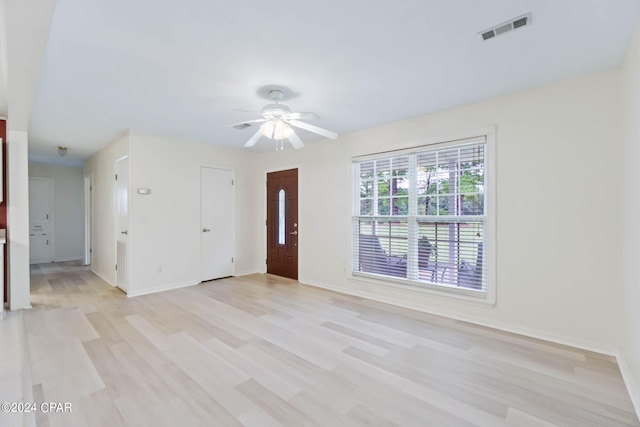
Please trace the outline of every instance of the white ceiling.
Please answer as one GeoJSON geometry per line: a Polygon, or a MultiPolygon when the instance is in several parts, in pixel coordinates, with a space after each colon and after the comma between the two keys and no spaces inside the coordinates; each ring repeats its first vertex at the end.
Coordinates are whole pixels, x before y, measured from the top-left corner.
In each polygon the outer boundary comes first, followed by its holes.
{"type": "MultiPolygon", "coordinates": [[[[342,134],[618,66],[623,57],[640,14],[640,0],[333,0],[311,1],[289,0],[246,0],[224,1],[202,0],[57,0],[53,16],[30,128],[30,160],[39,162],[78,164],[127,129],[182,138],[241,149],[256,127],[238,131],[227,125],[256,117],[239,109],[259,111],[267,101],[260,94],[271,85],[288,88],[285,103],[295,111],[313,111],[322,118],[312,123],[342,134]],[[532,13],[532,25],[482,43],[476,33],[528,12],[532,13]],[[69,155],[62,160],[56,153],[56,145],[69,146],[69,155]]],[[[299,132],[304,142],[319,138],[311,133],[299,132]]],[[[272,145],[261,139],[255,149],[272,145]]]]}

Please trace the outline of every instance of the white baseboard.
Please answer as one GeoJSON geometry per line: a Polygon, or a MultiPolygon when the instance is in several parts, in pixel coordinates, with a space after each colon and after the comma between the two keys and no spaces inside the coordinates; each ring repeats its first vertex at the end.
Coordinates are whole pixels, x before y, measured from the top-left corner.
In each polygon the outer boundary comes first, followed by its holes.
{"type": "Polygon", "coordinates": [[[107,283],[113,287],[117,287],[117,285],[115,283],[108,279],[102,274],[96,270],[95,270],[92,266],[91,271],[107,283]]]}
{"type": "Polygon", "coordinates": [[[572,347],[615,357],[619,354],[616,348],[585,340],[577,339],[573,337],[527,328],[512,324],[467,315],[457,312],[453,312],[446,310],[441,310],[419,304],[412,301],[403,301],[372,293],[355,289],[339,287],[300,279],[300,283],[334,291],[339,293],[366,298],[372,300],[423,312],[466,322],[499,330],[572,347]]]}
{"type": "Polygon", "coordinates": [[[193,286],[199,284],[199,282],[188,281],[190,282],[175,283],[164,285],[159,287],[149,288],[133,291],[128,292],[127,295],[129,297],[135,297],[165,291],[183,288],[193,286]]]}
{"type": "Polygon", "coordinates": [[[237,277],[250,275],[255,274],[260,274],[260,272],[256,271],[244,271],[242,272],[236,272],[234,276],[237,277]]]}
{"type": "Polygon", "coordinates": [[[58,258],[54,258],[53,261],[54,262],[58,262],[77,261],[84,261],[84,256],[71,256],[73,257],[58,258]]]}
{"type": "Polygon", "coordinates": [[[633,376],[626,359],[622,354],[617,354],[617,360],[620,371],[626,386],[637,415],[640,417],[640,383],[633,376]]]}

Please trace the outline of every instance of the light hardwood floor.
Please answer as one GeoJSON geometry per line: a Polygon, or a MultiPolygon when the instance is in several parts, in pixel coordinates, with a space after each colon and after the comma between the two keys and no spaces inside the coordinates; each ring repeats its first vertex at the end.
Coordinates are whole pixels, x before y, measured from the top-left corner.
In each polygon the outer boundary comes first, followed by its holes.
{"type": "Polygon", "coordinates": [[[72,413],[36,413],[35,420],[38,426],[281,426],[606,426],[640,426],[614,358],[303,285],[273,276],[255,275],[214,281],[188,288],[129,299],[86,269],[72,264],[36,265],[32,270],[32,309],[22,312],[34,401],[39,402],[70,402],[72,413]]]}

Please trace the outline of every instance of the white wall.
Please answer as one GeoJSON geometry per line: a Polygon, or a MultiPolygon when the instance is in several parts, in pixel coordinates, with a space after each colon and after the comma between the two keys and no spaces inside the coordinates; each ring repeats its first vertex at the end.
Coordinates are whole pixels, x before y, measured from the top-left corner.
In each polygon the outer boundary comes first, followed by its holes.
{"type": "Polygon", "coordinates": [[[640,25],[635,34],[622,67],[621,89],[623,109],[623,135],[624,149],[620,163],[624,168],[622,205],[624,234],[623,243],[624,262],[623,275],[623,303],[624,326],[621,350],[619,361],[623,369],[629,390],[638,412],[640,412],[640,272],[637,267],[640,256],[640,226],[638,222],[640,215],[640,192],[638,186],[640,179],[640,126],[638,119],[640,115],[640,25]]]}
{"type": "MultiPolygon", "coordinates": [[[[528,334],[614,354],[620,340],[620,225],[617,216],[620,201],[621,157],[616,70],[486,101],[342,136],[336,141],[325,140],[309,143],[305,149],[261,154],[262,170],[300,166],[299,234],[300,281],[528,334]],[[350,268],[351,205],[350,162],[352,156],[420,144],[427,139],[494,125],[497,129],[497,303],[494,308],[427,294],[402,287],[382,286],[349,279],[344,270],[350,268]]],[[[264,259],[264,237],[262,232],[259,259],[264,259]]],[[[262,213],[255,221],[264,224],[262,213]]]]}
{"type": "Polygon", "coordinates": [[[29,251],[29,219],[28,180],[28,163],[27,132],[9,131],[7,137],[7,219],[8,227],[7,231],[8,255],[8,300],[10,309],[15,310],[31,307],[30,298],[29,251]]]}
{"type": "Polygon", "coordinates": [[[29,177],[53,178],[53,222],[52,227],[53,237],[53,261],[57,262],[82,259],[84,255],[84,192],[83,169],[76,167],[65,167],[48,165],[36,163],[29,163],[29,177]]]}
{"type": "Polygon", "coordinates": [[[115,225],[114,221],[115,213],[115,160],[129,154],[129,132],[125,132],[104,149],[97,153],[85,162],[84,175],[93,173],[92,226],[91,230],[93,255],[91,270],[115,287],[116,282],[115,271],[115,225]]]}
{"type": "MultiPolygon", "coordinates": [[[[131,180],[130,231],[132,254],[132,282],[130,296],[200,283],[200,241],[201,235],[200,212],[200,166],[209,166],[233,170],[235,174],[236,260],[235,270],[238,276],[259,269],[254,263],[256,259],[254,196],[249,186],[254,182],[255,174],[251,165],[252,153],[226,149],[207,144],[159,137],[141,133],[131,132],[131,159],[132,171],[131,180]],[[137,188],[151,189],[151,195],[137,195],[137,188]]],[[[220,206],[220,209],[232,209],[234,206],[220,206]]]]}
{"type": "MultiPolygon", "coordinates": [[[[29,239],[28,216],[28,176],[27,133],[50,23],[54,0],[2,0],[0,4],[0,19],[3,24],[0,29],[3,33],[0,39],[0,64],[4,78],[0,82],[3,88],[0,92],[6,94],[6,100],[0,100],[3,107],[6,101],[7,126],[7,211],[8,277],[9,305],[12,310],[30,307],[29,284],[29,239]]],[[[25,397],[31,396],[31,388],[25,388],[25,397]]]]}
{"type": "Polygon", "coordinates": [[[212,145],[155,136],[137,132],[128,133],[85,162],[84,174],[93,173],[93,222],[92,227],[93,271],[115,286],[115,234],[114,227],[115,205],[115,160],[128,154],[131,169],[129,192],[131,283],[128,295],[133,296],[200,283],[200,166],[209,166],[233,170],[235,174],[235,189],[236,247],[235,266],[236,276],[258,271],[260,266],[256,261],[260,250],[256,244],[256,238],[264,227],[256,229],[256,198],[260,197],[255,162],[258,158],[254,153],[217,147],[212,145]],[[150,195],[137,194],[138,188],[151,189],[150,195]]]}

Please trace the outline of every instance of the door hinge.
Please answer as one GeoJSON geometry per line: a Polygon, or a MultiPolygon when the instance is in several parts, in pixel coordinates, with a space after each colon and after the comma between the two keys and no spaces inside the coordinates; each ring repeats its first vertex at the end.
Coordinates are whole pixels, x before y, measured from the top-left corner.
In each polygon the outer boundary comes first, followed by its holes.
{"type": "Polygon", "coordinates": [[[234,180],[231,180],[231,184],[233,187],[234,183],[234,180]]]}
{"type": "Polygon", "coordinates": [[[268,224],[268,220],[265,220],[265,226],[269,225],[268,224]]]}
{"type": "Polygon", "coordinates": [[[92,186],[90,186],[90,191],[92,191],[92,186]]]}
{"type": "Polygon", "coordinates": [[[116,272],[117,271],[118,267],[116,263],[115,268],[116,272]]]}
{"type": "Polygon", "coordinates": [[[115,180],[119,179],[118,178],[118,176],[116,173],[115,175],[115,180]]]}
{"type": "Polygon", "coordinates": [[[268,264],[268,260],[266,258],[265,260],[265,264],[268,264]]]}
{"type": "Polygon", "coordinates": [[[49,240],[47,240],[46,243],[46,245],[49,245],[49,240]]]}
{"type": "Polygon", "coordinates": [[[234,263],[234,259],[232,256],[231,262],[234,263]]]}
{"type": "Polygon", "coordinates": [[[47,213],[46,215],[46,219],[48,220],[49,219],[49,215],[47,213]]]}
{"type": "Polygon", "coordinates": [[[89,252],[92,253],[92,249],[90,249],[89,252]]]}

